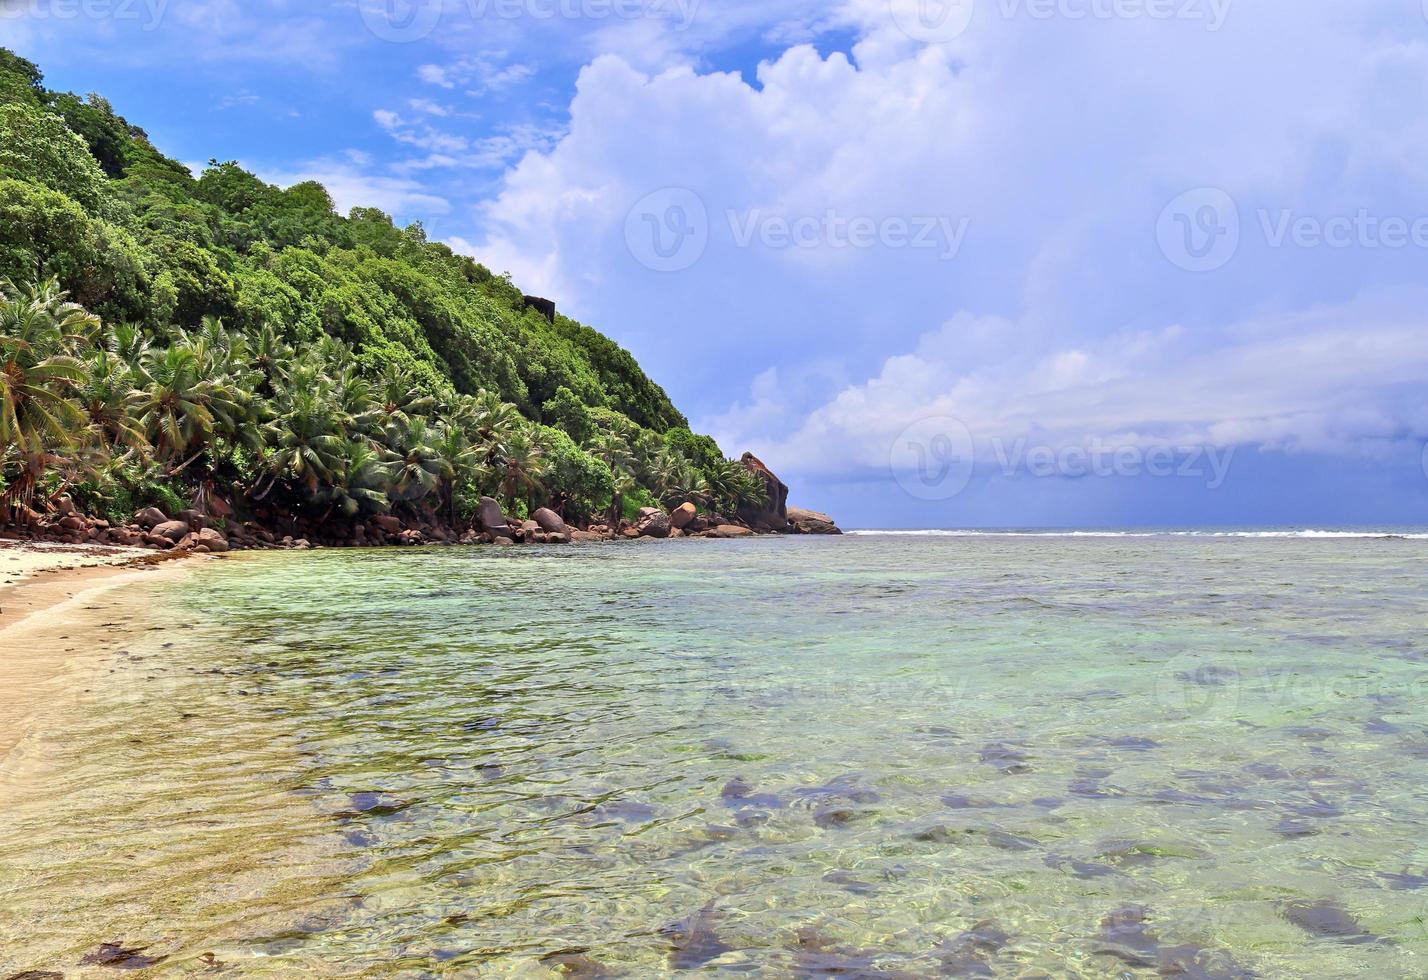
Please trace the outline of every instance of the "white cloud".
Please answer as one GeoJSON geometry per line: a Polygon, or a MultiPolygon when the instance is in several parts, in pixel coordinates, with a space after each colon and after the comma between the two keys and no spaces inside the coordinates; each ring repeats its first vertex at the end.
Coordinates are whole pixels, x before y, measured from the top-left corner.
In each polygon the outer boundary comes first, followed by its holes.
{"type": "MultiPolygon", "coordinates": [[[[988,433],[1065,426],[1064,437],[1191,438],[1319,450],[1410,434],[1423,418],[1406,410],[1401,388],[1428,384],[1424,322],[1393,299],[1421,278],[1422,254],[1276,250],[1253,231],[1259,208],[1292,208],[1327,216],[1365,207],[1381,215],[1418,216],[1428,198],[1428,132],[1415,107],[1428,83],[1428,47],[1383,28],[1397,10],[1383,0],[1349,9],[1320,0],[1236,6],[1224,27],[1150,19],[1055,21],[999,17],[1000,6],[980,5],[972,28],[950,45],[919,45],[895,27],[884,0],[845,3],[834,20],[859,27],[852,58],[794,46],[758,68],[756,82],[679,63],[650,73],[635,66],[651,59],[599,56],[580,75],[568,133],[551,150],[526,154],[485,210],[479,249],[585,319],[611,327],[685,404],[734,444],[757,442],[810,466],[867,465],[904,420],[947,408],[988,433]],[[783,218],[968,219],[966,241],[953,262],[907,248],[739,247],[730,225],[755,213],[783,218]],[[1156,249],[1156,219],[1168,200],[1206,184],[1229,191],[1245,217],[1245,238],[1234,261],[1208,277],[1185,274],[1156,249]],[[665,274],[642,267],[626,246],[626,217],[635,202],[667,186],[692,189],[708,210],[709,248],[688,270],[665,274]],[[864,380],[834,392],[789,383],[808,363],[837,354],[864,380]],[[667,341],[672,322],[689,335],[715,339],[722,356],[689,359],[667,341]]],[[[794,38],[808,19],[795,3],[784,32],[794,38]]]]}
{"type": "Polygon", "coordinates": [[[1015,338],[1021,331],[1018,323],[963,314],[923,336],[912,350],[888,358],[870,380],[848,386],[807,414],[795,429],[781,433],[767,423],[792,413],[775,379],[756,378],[748,404],[709,423],[724,446],[749,446],[799,472],[838,476],[886,469],[896,437],[915,422],[934,417],[956,418],[974,435],[984,459],[993,439],[1005,445],[1023,437],[1051,447],[1083,446],[1098,438],[1118,446],[1246,445],[1293,452],[1346,453],[1368,445],[1399,446],[1428,436],[1428,411],[1418,397],[1428,376],[1428,291],[1414,290],[1392,296],[1228,325],[1209,346],[1178,327],[1114,334],[1084,349],[1022,350],[1009,343],[1000,357],[971,368],[962,354],[990,337],[1015,338]]]}

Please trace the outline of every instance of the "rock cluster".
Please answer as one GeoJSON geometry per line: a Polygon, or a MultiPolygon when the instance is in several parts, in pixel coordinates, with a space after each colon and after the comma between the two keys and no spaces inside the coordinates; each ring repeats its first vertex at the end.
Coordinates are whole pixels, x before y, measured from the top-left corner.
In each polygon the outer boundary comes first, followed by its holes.
{"type": "Polygon", "coordinates": [[[169,551],[220,554],[234,550],[288,549],[301,550],[316,547],[416,546],[437,544],[558,545],[644,538],[739,538],[762,534],[840,534],[830,516],[786,505],[787,488],[758,458],[746,453],[743,463],[765,480],[770,502],[766,508],[732,517],[700,511],[693,503],[684,503],[669,512],[655,506],[642,509],[633,522],[597,523],[586,528],[572,527],[554,510],[540,507],[522,522],[508,517],[494,498],[481,497],[473,526],[455,528],[432,513],[403,517],[382,513],[359,521],[334,517],[320,523],[257,508],[245,521],[235,517],[232,504],[212,498],[205,500],[205,511],[184,508],[171,516],[155,506],[144,508],[120,525],[81,514],[68,494],[51,499],[44,513],[24,506],[14,509],[7,526],[0,511],[0,537],[147,548],[169,551]]]}

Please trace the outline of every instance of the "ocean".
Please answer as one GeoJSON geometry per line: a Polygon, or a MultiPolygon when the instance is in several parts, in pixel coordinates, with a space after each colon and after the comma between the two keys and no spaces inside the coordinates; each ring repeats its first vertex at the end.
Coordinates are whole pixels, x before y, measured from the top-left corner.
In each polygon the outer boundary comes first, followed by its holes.
{"type": "Polygon", "coordinates": [[[1428,975],[1428,534],[1405,531],[862,533],[836,538],[649,542],[567,548],[338,551],[236,557],[106,595],[51,640],[79,648],[34,731],[0,770],[0,977],[33,969],[83,975],[107,955],[129,966],[250,976],[660,976],[689,971],[767,976],[1404,977],[1428,975]]]}

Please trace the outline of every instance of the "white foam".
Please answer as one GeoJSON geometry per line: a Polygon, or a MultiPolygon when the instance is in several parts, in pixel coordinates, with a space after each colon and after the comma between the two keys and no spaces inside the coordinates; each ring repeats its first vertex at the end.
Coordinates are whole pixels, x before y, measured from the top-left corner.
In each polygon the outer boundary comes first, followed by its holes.
{"type": "Polygon", "coordinates": [[[1286,539],[1395,539],[1428,540],[1428,533],[1414,532],[1330,530],[1312,529],[1280,530],[1173,530],[1151,531],[1077,530],[1054,531],[1008,530],[908,529],[883,530],[861,529],[845,532],[854,536],[997,537],[1098,538],[1143,538],[1176,537],[1286,539]]]}

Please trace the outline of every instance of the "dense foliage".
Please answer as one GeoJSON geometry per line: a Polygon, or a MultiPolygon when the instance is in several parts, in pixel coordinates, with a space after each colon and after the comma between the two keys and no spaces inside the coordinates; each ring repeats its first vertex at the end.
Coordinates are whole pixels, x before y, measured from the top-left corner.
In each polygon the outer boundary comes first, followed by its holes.
{"type": "Polygon", "coordinates": [[[12,505],[64,487],[94,508],[117,516],[142,503],[220,500],[322,518],[401,510],[462,521],[482,494],[500,495],[514,512],[549,503],[575,520],[686,500],[729,511],[762,493],[760,484],[688,424],[627,352],[588,326],[533,310],[510,280],[370,208],[339,217],[325,188],[311,182],[280,190],[231,163],[214,162],[198,177],[162,154],[102,98],[47,91],[37,67],[0,48],[0,485],[12,505]]]}

